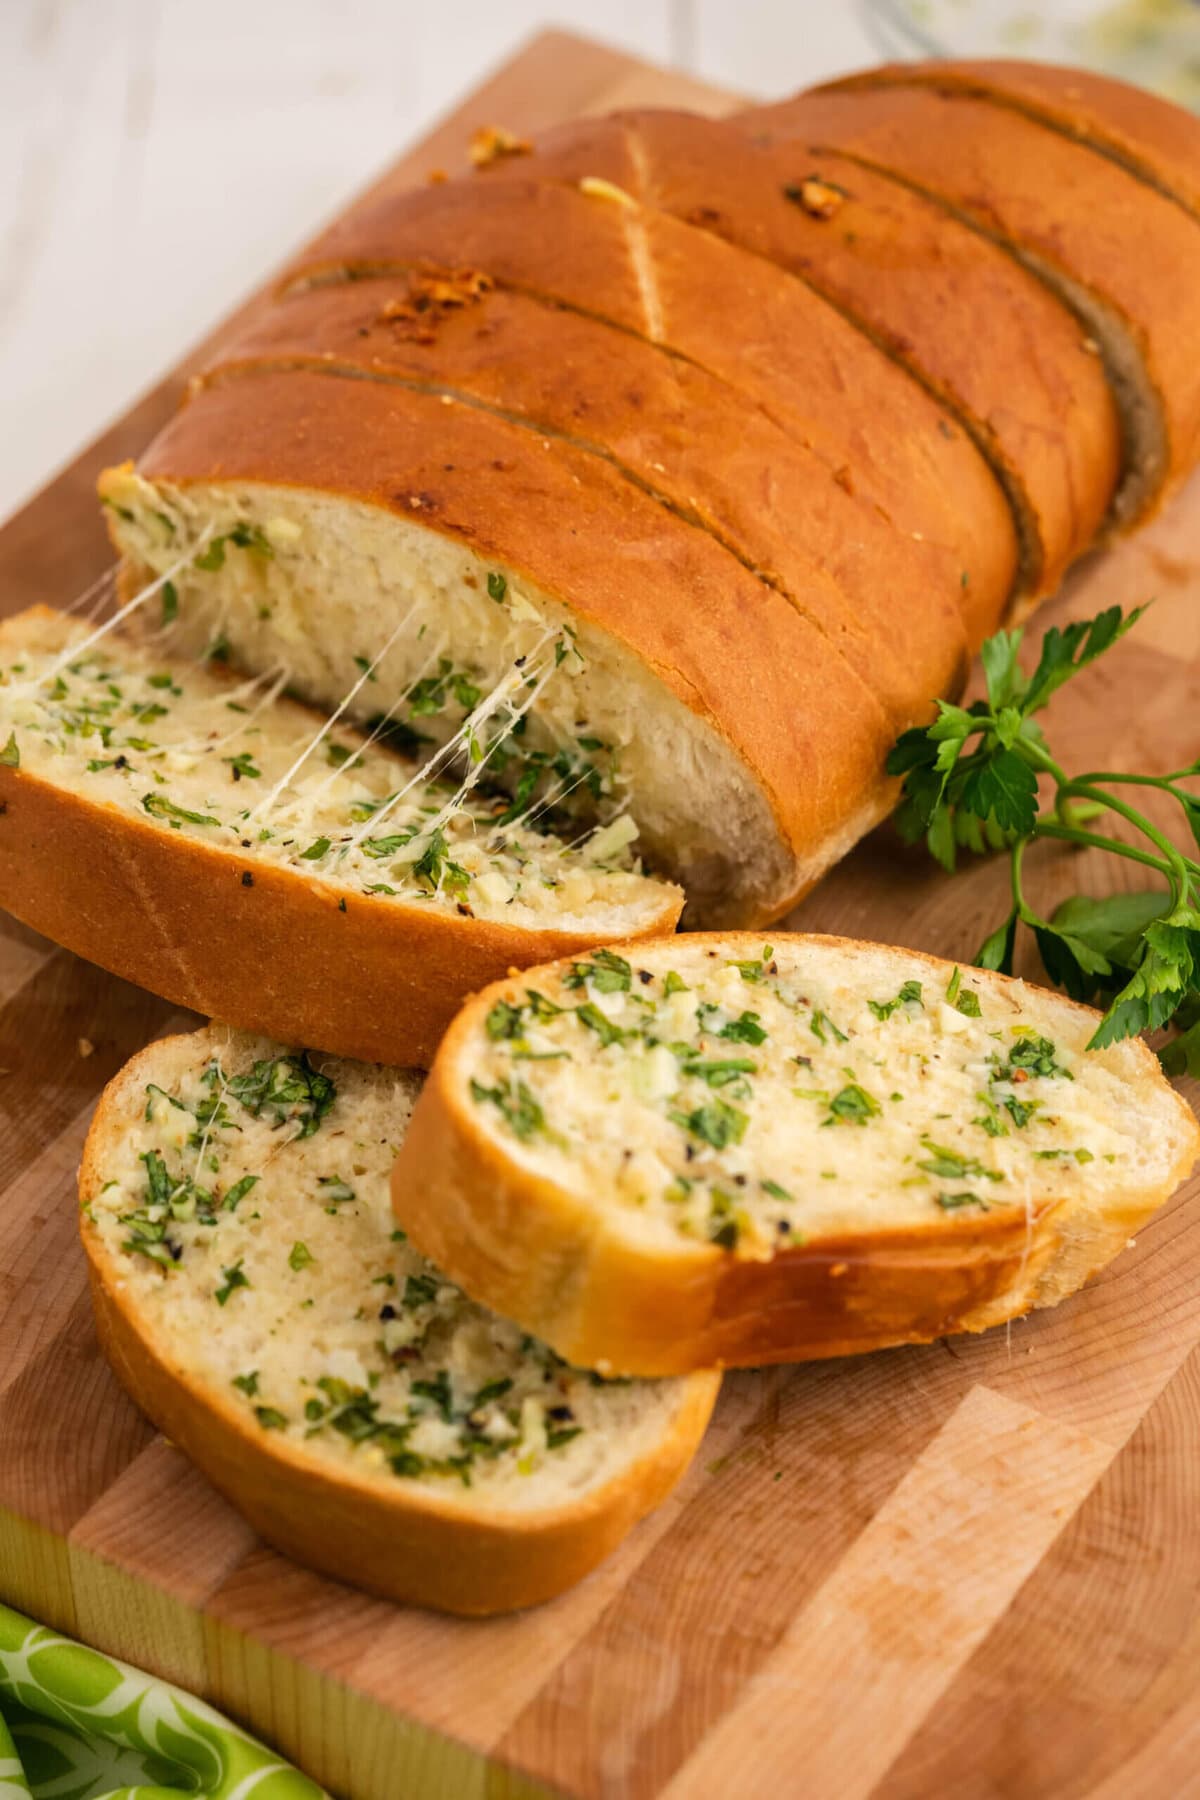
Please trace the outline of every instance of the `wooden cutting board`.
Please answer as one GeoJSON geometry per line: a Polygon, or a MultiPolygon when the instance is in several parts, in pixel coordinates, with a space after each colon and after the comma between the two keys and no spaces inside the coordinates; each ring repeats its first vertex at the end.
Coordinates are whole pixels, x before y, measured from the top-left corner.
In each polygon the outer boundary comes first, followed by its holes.
{"type": "MultiPolygon", "coordinates": [[[[683,1485],[593,1577],[552,1605],[518,1618],[470,1624],[388,1606],[306,1573],[268,1550],[124,1397],[97,1352],[74,1225],[74,1171],[98,1089],[134,1050],[181,1016],[11,923],[1,923],[0,960],[0,1597],[52,1624],[200,1692],[273,1742],[345,1800],[416,1800],[536,1794],[898,1800],[1200,1795],[1200,1209],[1194,1181],[1092,1289],[1059,1309],[981,1338],[727,1380],[710,1437],[683,1485]]],[[[1159,595],[1137,633],[1056,703],[1048,727],[1066,764],[1164,770],[1200,755],[1200,483],[1146,534],[1082,570],[1041,622],[1159,595]]],[[[834,872],[793,922],[967,957],[1005,910],[1006,871],[985,863],[950,881],[882,830],[834,872]]],[[[401,165],[416,178],[459,157],[469,129],[488,121],[526,132],[573,113],[641,101],[722,107],[722,96],[555,32],[533,42],[401,165]]],[[[101,465],[138,450],[172,408],[191,361],[141,402],[0,532],[1,609],[72,599],[106,564],[92,484],[101,465]]],[[[1047,850],[1033,859],[1033,892],[1049,906],[1079,882],[1095,893],[1125,873],[1047,850]]]]}

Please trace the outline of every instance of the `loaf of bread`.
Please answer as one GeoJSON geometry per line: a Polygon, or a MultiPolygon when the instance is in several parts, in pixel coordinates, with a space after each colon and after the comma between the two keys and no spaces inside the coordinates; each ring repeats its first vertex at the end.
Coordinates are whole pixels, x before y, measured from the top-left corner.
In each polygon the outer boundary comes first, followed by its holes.
{"type": "Polygon", "coordinates": [[[389,1214],[387,1175],[419,1082],[403,1072],[290,1052],[274,1042],[216,1028],[160,1041],[137,1055],[105,1091],[88,1137],[80,1177],[81,1223],[102,1345],[132,1397],[273,1545],[306,1564],[390,1599],[478,1615],[541,1602],[587,1573],[678,1480],[700,1440],[717,1394],[716,1375],[659,1383],[608,1383],[566,1365],[549,1349],[475,1304],[409,1245],[389,1214]]]}
{"type": "MultiPolygon", "coordinates": [[[[136,466],[108,470],[101,483],[132,631],[151,620],[166,582],[174,599],[163,651],[178,660],[212,653],[354,726],[384,718],[451,780],[553,815],[570,838],[635,829],[638,852],[659,879],[607,937],[670,921],[679,884],[689,924],[741,929],[777,920],[895,801],[884,760],[894,738],[962,687],[970,655],[1015,605],[1029,605],[1114,524],[1142,516],[1195,461],[1200,438],[1200,364],[1193,352],[1200,224],[1184,204],[1192,129],[1100,83],[1069,109],[1064,77],[1004,67],[945,80],[885,70],[878,88],[815,93],[723,123],[665,111],[580,123],[420,191],[385,183],[305,249],[197,380],[178,415],[136,466]],[[519,718],[481,768],[473,721],[520,699],[519,718]]],[[[165,983],[153,958],[142,977],[250,1027],[360,1053],[422,1057],[458,994],[496,972],[483,911],[443,921],[462,964],[408,956],[416,993],[435,983],[439,996],[401,1043],[343,1030],[366,1009],[314,993],[305,1011],[232,1014],[227,994],[165,983]]],[[[128,971],[114,910],[73,933],[77,901],[15,873],[2,879],[29,922],[128,971]]],[[[515,965],[562,953],[550,936],[514,947],[515,965]]],[[[172,852],[193,848],[185,832],[158,836],[165,882],[172,852]]],[[[571,930],[553,888],[541,931],[571,930]]],[[[382,939],[364,919],[363,980],[382,939]]]]}
{"type": "Polygon", "coordinates": [[[7,909],[79,954],[184,1006],[270,1034],[285,1029],[342,1053],[398,1064],[426,1063],[464,995],[515,966],[619,938],[671,931],[683,904],[679,889],[641,873],[627,817],[569,844],[553,834],[531,796],[524,813],[446,777],[420,775],[418,727],[435,724],[446,706],[476,701],[459,672],[435,663],[408,719],[395,718],[368,738],[279,695],[280,681],[241,681],[220,665],[180,661],[152,640],[93,634],[79,622],[40,608],[0,623],[0,847],[0,891],[7,909]]]}
{"type": "Polygon", "coordinates": [[[985,1328],[1068,1296],[1113,1257],[1186,1175],[1200,1153],[1200,1127],[1140,1039],[1087,1050],[1099,1015],[1037,987],[910,952],[833,938],[694,935],[528,971],[472,999],[444,1038],[395,1167],[392,1198],[402,1228],[476,1297],[524,1325],[574,1362],[641,1375],[832,1356],[985,1328]]]}

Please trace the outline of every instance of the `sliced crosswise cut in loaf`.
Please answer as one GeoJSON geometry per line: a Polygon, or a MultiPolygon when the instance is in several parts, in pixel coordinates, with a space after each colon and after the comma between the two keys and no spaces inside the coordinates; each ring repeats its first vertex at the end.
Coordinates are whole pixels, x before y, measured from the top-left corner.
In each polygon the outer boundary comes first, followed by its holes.
{"type": "Polygon", "coordinates": [[[420,1078],[403,1072],[292,1051],[268,1039],[213,1028],[160,1041],[139,1054],[105,1091],[88,1136],[80,1177],[81,1223],[101,1341],[119,1377],[149,1416],[277,1548],[322,1571],[394,1600],[479,1615],[541,1602],[582,1576],[669,1490],[691,1460],[716,1397],[717,1377],[650,1383],[607,1383],[567,1365],[547,1347],[478,1306],[409,1244],[389,1213],[388,1170],[407,1123],[420,1078]]]}
{"type": "Polygon", "coordinates": [[[766,118],[746,114],[746,127],[844,153],[920,188],[1018,256],[1076,310],[1099,345],[1122,417],[1127,467],[1141,475],[1140,484],[1126,481],[1121,498],[1121,521],[1132,523],[1188,472],[1200,448],[1200,374],[1195,297],[1200,288],[1200,229],[1180,208],[1106,157],[1009,108],[924,87],[804,94],[766,118]]]}
{"type": "Polygon", "coordinates": [[[928,86],[945,93],[970,95],[1012,108],[1110,158],[1136,177],[1200,218],[1200,122],[1193,111],[1139,86],[1083,68],[1014,59],[889,64],[869,69],[828,84],[829,89],[928,86]]]}
{"type": "MultiPolygon", "coordinates": [[[[707,533],[689,526],[596,457],[530,433],[477,408],[382,383],[291,370],[229,380],[199,390],[143,459],[140,475],[116,470],[103,483],[115,542],[139,569],[170,575],[178,595],[178,643],[192,654],[219,638],[239,666],[258,672],[283,666],[295,691],[324,708],[348,701],[348,717],[390,711],[447,656],[484,700],[521,667],[526,756],[569,760],[555,798],[583,822],[629,811],[651,863],[682,882],[696,918],[774,918],[888,808],[893,788],[882,773],[893,722],[833,642],[781,594],[756,578],[707,533]],[[570,774],[580,757],[596,766],[595,782],[570,774]]],[[[465,708],[452,692],[443,711],[415,721],[435,741],[463,727],[465,708]]],[[[514,757],[496,775],[519,795],[522,764],[514,757]]]]}
{"type": "Polygon", "coordinates": [[[1022,548],[1021,589],[1029,596],[1054,589],[1066,565],[1090,545],[1113,499],[1121,457],[1117,419],[1104,374],[1079,321],[1038,279],[998,248],[919,194],[838,157],[815,154],[802,143],[758,144],[747,129],[681,112],[634,111],[562,126],[535,140],[531,154],[490,163],[480,178],[491,185],[503,180],[609,181],[639,200],[780,265],[839,308],[948,406],[988,459],[1012,506],[1022,548]]]}
{"type": "Polygon", "coordinates": [[[965,678],[968,651],[959,608],[961,581],[937,549],[900,532],[873,506],[846,490],[821,460],[700,367],[586,316],[495,285],[479,272],[410,273],[301,290],[266,307],[206,379],[249,368],[292,366],[393,381],[467,402],[605,459],[634,485],[716,540],[815,622],[886,707],[897,727],[928,715],[933,698],[957,690],[965,678]]]}
{"type": "Polygon", "coordinates": [[[1200,1128],[1140,1040],[1087,1050],[1099,1015],[1027,984],[910,952],[834,938],[778,937],[770,943],[744,935],[692,937],[560,963],[496,985],[470,1002],[445,1038],[394,1171],[394,1207],[404,1229],[477,1297],[514,1317],[573,1360],[639,1374],[831,1356],[984,1328],[1069,1295],[1110,1259],[1187,1174],[1200,1150],[1200,1128]]]}
{"type": "Polygon", "coordinates": [[[683,356],[720,378],[821,458],[837,477],[881,509],[895,525],[945,552],[981,636],[995,623],[1016,581],[1017,544],[1003,489],[958,423],[835,309],[779,269],[601,183],[588,190],[518,178],[494,184],[469,178],[417,192],[393,192],[354,208],[297,258],[283,289],[428,264],[441,268],[465,266],[488,275],[499,285],[524,290],[596,317],[683,356]]]}
{"type": "Polygon", "coordinates": [[[281,696],[282,670],[263,680],[240,680],[218,664],[198,665],[174,653],[178,599],[174,586],[151,598],[157,629],[135,641],[40,608],[0,623],[0,901],[27,924],[94,962],[175,1002],[232,1022],[391,1062],[426,1063],[462,996],[513,967],[617,936],[650,935],[672,930],[683,900],[679,890],[642,872],[628,817],[564,841],[530,791],[523,808],[423,765],[422,721],[476,696],[466,675],[440,656],[410,706],[366,737],[281,696]]]}

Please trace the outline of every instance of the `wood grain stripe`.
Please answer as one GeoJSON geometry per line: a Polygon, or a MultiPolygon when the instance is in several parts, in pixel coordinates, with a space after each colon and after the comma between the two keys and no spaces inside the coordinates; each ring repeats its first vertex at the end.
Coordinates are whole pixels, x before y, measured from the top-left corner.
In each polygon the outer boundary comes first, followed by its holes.
{"type": "MultiPolygon", "coordinates": [[[[1192,1353],[1024,1585],[1007,1613],[958,1674],[936,1711],[922,1723],[875,1800],[919,1800],[952,1787],[959,1800],[1011,1793],[1028,1800],[1081,1800],[1121,1778],[1131,1762],[1150,1768],[1157,1736],[1186,1738],[1200,1678],[1200,1460],[1196,1445],[1196,1420],[1200,1413],[1200,1352],[1192,1353]]],[[[1200,1792],[1200,1776],[1193,1770],[1192,1785],[1173,1786],[1163,1775],[1157,1794],[1200,1792]]]]}
{"type": "Polygon", "coordinates": [[[1047,1549],[1112,1457],[1110,1447],[979,1386],[956,1409],[828,1580],[791,1624],[780,1647],[751,1683],[744,1699],[724,1717],[664,1791],[675,1800],[735,1792],[753,1744],[756,1787],[785,1793],[800,1773],[809,1800],[864,1800],[1047,1549]]]}
{"type": "Polygon", "coordinates": [[[29,930],[7,915],[0,915],[0,1005],[4,1005],[37,971],[53,953],[54,947],[48,940],[29,930]]]}

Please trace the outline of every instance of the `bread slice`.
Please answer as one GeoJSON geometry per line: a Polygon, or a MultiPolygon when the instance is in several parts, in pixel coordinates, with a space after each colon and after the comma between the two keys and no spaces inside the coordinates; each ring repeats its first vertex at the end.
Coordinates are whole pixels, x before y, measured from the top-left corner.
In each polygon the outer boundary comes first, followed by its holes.
{"type": "Polygon", "coordinates": [[[960,610],[961,578],[937,549],[900,532],[872,506],[840,485],[827,466],[724,383],[697,366],[632,336],[528,294],[497,288],[485,275],[411,270],[409,274],[300,290],[267,307],[205,378],[210,381],[261,368],[300,367],[394,382],[472,405],[604,459],[640,490],[715,539],[816,624],[884,705],[897,728],[929,714],[932,700],[963,685],[969,655],[960,610]],[[903,609],[894,604],[897,589],[907,596],[903,609]]]}
{"type": "Polygon", "coordinates": [[[284,290],[417,266],[466,267],[490,276],[498,286],[520,289],[600,319],[690,360],[739,391],[745,404],[759,408],[897,526],[944,551],[970,602],[994,622],[1016,579],[1017,546],[1009,509],[996,478],[960,426],[831,306],[770,265],[598,182],[586,190],[520,178],[492,184],[469,178],[418,191],[389,191],[351,210],[302,254],[285,277],[284,290]]]}
{"type": "Polygon", "coordinates": [[[1076,317],[1029,271],[929,199],[840,157],[810,152],[802,142],[760,143],[738,125],[681,112],[643,110],[567,124],[536,138],[528,156],[500,159],[481,170],[480,180],[610,181],[639,200],[776,263],[820,293],[914,375],[970,434],[1007,492],[1022,547],[1019,587],[1029,597],[1054,589],[1068,563],[1089,547],[1113,499],[1121,456],[1117,418],[1103,372],[1076,317]]]}
{"type": "MultiPolygon", "coordinates": [[[[683,903],[679,889],[641,873],[628,819],[569,843],[552,833],[539,799],[561,785],[550,770],[529,794],[522,816],[478,787],[465,794],[448,774],[422,775],[423,727],[472,694],[464,674],[433,657],[433,672],[373,741],[279,695],[280,682],[241,682],[218,663],[196,664],[171,653],[172,624],[136,642],[41,608],[0,623],[0,849],[0,905],[67,948],[171,1000],[237,1024],[395,1063],[427,1062],[463,994],[517,966],[609,939],[671,931],[683,903]],[[408,756],[388,746],[406,740],[408,756]]],[[[479,725],[479,741],[508,732],[513,714],[479,725]]]]}
{"type": "Polygon", "coordinates": [[[885,64],[826,84],[829,89],[928,86],[945,93],[969,95],[1012,108],[1105,156],[1200,219],[1200,122],[1193,111],[1131,83],[1082,68],[1011,59],[885,64]]]}
{"type": "Polygon", "coordinates": [[[475,1304],[406,1242],[389,1214],[387,1174],[419,1084],[413,1074],[291,1052],[269,1040],[213,1028],[157,1042],[136,1056],[105,1090],[88,1136],[80,1176],[81,1224],[102,1346],[132,1397],[272,1545],[308,1565],[393,1600],[475,1615],[542,1602],[585,1574],[671,1489],[696,1450],[718,1391],[714,1375],[661,1383],[606,1383],[566,1365],[547,1348],[475,1304]]]}
{"type": "Polygon", "coordinates": [[[767,115],[746,115],[746,128],[840,152],[920,189],[1014,253],[1075,309],[1098,344],[1122,418],[1128,468],[1141,478],[1123,485],[1118,512],[1122,523],[1136,523],[1189,471],[1200,449],[1200,380],[1195,297],[1200,288],[1200,232],[1179,207],[1104,156],[1015,110],[968,96],[899,87],[806,94],[767,115]]]}
{"type": "MultiPolygon", "coordinates": [[[[602,765],[599,795],[583,781],[561,784],[560,803],[584,823],[628,810],[652,865],[681,881],[696,919],[776,918],[891,805],[883,764],[895,727],[879,701],[821,629],[705,533],[683,522],[600,459],[448,398],[383,383],[298,371],[270,371],[201,388],[143,459],[140,475],[114,470],[102,483],[115,539],[134,566],[174,574],[180,648],[197,655],[218,632],[238,665],[256,672],[285,666],[295,691],[324,709],[348,700],[348,716],[393,707],[442,654],[488,697],[525,656],[527,747],[551,758],[586,751],[602,765]],[[371,660],[374,682],[361,683],[362,662],[371,660]]],[[[520,764],[511,761],[499,778],[519,784],[520,764]]],[[[458,725],[462,709],[439,716],[458,725]]]]}
{"type": "Polygon", "coordinates": [[[1098,1015],[1044,990],[911,952],[833,937],[691,936],[528,971],[473,998],[446,1035],[395,1168],[392,1199],[401,1225],[476,1297],[515,1318],[572,1360],[608,1371],[647,1374],[832,1356],[984,1328],[1069,1295],[1112,1257],[1185,1176],[1200,1153],[1200,1127],[1140,1040],[1087,1051],[1098,1015]]]}

